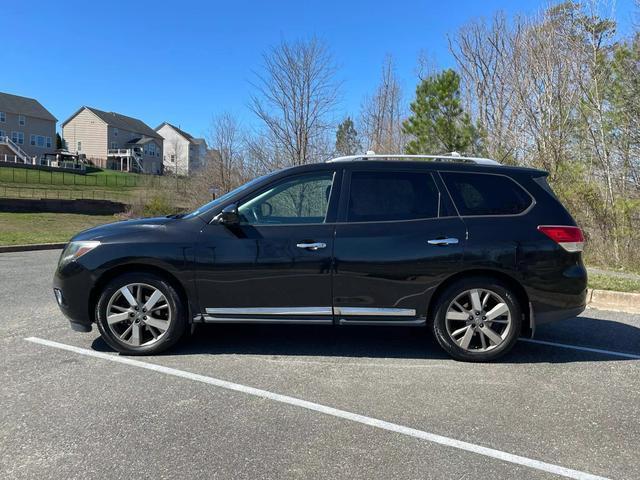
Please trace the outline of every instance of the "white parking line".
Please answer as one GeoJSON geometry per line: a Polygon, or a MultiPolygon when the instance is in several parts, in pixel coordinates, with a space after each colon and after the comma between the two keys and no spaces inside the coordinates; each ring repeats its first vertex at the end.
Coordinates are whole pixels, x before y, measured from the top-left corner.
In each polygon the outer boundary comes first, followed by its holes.
{"type": "Polygon", "coordinates": [[[130,358],[68,345],[44,339],[29,336],[26,341],[71,352],[78,354],[145,369],[211,385],[222,388],[298,407],[389,431],[398,433],[423,440],[519,465],[569,478],[581,480],[607,480],[602,477],[533,459],[423,431],[312,402],[206,376],[137,360],[130,358]]]}
{"type": "Polygon", "coordinates": [[[547,341],[534,339],[520,338],[519,340],[524,342],[556,347],[575,350],[582,351],[605,354],[608,355],[631,359],[640,359],[640,355],[613,351],[587,347],[578,346],[547,341]]]}

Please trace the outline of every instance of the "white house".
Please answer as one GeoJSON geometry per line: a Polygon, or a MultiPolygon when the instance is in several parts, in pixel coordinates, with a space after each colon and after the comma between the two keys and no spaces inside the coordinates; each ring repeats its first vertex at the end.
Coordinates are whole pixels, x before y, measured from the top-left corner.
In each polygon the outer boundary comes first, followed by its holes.
{"type": "Polygon", "coordinates": [[[202,138],[195,138],[186,132],[168,122],[164,122],[154,130],[163,138],[163,163],[165,171],[177,173],[180,175],[190,175],[202,167],[205,163],[207,155],[207,146],[206,141],[202,138]]]}

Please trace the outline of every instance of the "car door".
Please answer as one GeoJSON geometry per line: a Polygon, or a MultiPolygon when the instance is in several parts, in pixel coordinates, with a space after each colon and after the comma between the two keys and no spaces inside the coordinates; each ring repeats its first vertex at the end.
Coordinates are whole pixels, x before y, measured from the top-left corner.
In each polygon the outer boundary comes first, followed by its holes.
{"type": "Polygon", "coordinates": [[[290,176],[276,181],[238,202],[239,225],[228,226],[212,221],[202,232],[202,241],[197,249],[197,287],[202,314],[207,321],[254,321],[284,323],[294,322],[317,323],[332,323],[331,272],[335,212],[337,207],[339,173],[334,170],[324,170],[290,176]]]}
{"type": "Polygon", "coordinates": [[[399,323],[416,324],[423,323],[429,298],[439,283],[461,266],[466,233],[464,223],[455,213],[438,177],[426,169],[396,169],[367,167],[358,165],[345,172],[343,196],[334,245],[335,267],[333,302],[337,321],[342,324],[385,323],[399,323]]]}

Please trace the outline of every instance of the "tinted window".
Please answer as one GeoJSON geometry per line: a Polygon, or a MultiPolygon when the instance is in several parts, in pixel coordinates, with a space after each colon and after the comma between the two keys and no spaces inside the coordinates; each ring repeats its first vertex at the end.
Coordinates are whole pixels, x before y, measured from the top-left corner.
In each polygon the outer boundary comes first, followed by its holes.
{"type": "Polygon", "coordinates": [[[521,213],[528,208],[532,201],[531,197],[517,184],[508,177],[499,175],[468,173],[455,173],[450,172],[441,174],[451,194],[460,214],[464,216],[479,215],[505,215],[521,213]]]}
{"type": "Polygon", "coordinates": [[[333,172],[325,172],[316,174],[297,177],[279,183],[242,204],[238,209],[243,223],[252,224],[269,224],[320,223],[324,221],[327,212],[333,177],[333,172]]]}
{"type": "Polygon", "coordinates": [[[439,194],[432,177],[430,173],[380,171],[382,172],[353,172],[351,178],[350,194],[347,218],[348,222],[371,221],[408,220],[438,217],[439,194]]]}

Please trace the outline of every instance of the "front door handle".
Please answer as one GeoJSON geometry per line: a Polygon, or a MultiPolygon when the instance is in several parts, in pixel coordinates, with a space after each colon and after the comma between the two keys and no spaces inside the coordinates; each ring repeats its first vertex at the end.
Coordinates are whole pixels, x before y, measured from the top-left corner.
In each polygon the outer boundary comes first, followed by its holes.
{"type": "Polygon", "coordinates": [[[299,248],[301,248],[311,250],[316,250],[326,248],[326,243],[320,242],[317,242],[313,243],[299,243],[295,245],[299,248]]]}
{"type": "Polygon", "coordinates": [[[431,245],[445,246],[448,245],[454,245],[459,243],[459,240],[456,238],[436,238],[438,239],[434,239],[428,240],[428,244],[431,245]]]}

